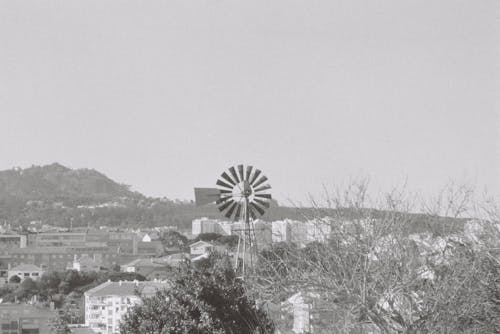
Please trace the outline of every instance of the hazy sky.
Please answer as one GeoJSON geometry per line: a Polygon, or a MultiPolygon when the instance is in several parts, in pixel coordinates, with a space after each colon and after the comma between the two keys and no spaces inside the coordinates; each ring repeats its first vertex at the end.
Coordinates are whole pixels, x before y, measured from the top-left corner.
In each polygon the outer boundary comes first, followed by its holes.
{"type": "Polygon", "coordinates": [[[500,1],[403,0],[369,1],[302,0],[105,1],[101,0],[20,1],[0,0],[0,169],[56,162],[75,168],[92,167],[146,195],[192,199],[194,186],[211,186],[226,167],[242,162],[260,167],[269,178],[276,198],[302,200],[305,193],[319,193],[323,184],[330,185],[361,175],[370,177],[374,187],[386,188],[407,178],[412,188],[431,192],[451,179],[468,180],[500,194],[500,1]]]}

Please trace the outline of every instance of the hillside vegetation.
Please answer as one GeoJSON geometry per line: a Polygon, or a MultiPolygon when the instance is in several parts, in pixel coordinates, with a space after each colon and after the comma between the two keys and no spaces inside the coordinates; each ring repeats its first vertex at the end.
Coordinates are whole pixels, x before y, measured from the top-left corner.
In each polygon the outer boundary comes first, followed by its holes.
{"type": "MultiPolygon", "coordinates": [[[[24,169],[16,168],[0,172],[0,223],[7,223],[14,227],[27,225],[34,221],[62,227],[93,226],[132,227],[145,227],[171,225],[184,229],[190,229],[192,220],[200,217],[223,218],[214,205],[197,206],[191,201],[175,201],[165,198],[152,198],[130,190],[129,186],[114,181],[98,171],[91,169],[72,169],[56,163],[45,166],[34,166],[24,169]]],[[[262,219],[269,221],[288,219],[302,220],[320,216],[329,216],[344,219],[353,218],[354,211],[347,209],[299,208],[280,206],[274,201],[271,207],[262,219]]],[[[425,215],[411,214],[408,220],[408,232],[435,230],[434,232],[442,230],[442,225],[452,225],[455,229],[460,221],[453,219],[440,219],[436,226],[436,216],[431,220],[425,215]],[[430,220],[435,225],[429,226],[430,220]]],[[[387,212],[367,209],[372,218],[384,217],[387,212]]]]}

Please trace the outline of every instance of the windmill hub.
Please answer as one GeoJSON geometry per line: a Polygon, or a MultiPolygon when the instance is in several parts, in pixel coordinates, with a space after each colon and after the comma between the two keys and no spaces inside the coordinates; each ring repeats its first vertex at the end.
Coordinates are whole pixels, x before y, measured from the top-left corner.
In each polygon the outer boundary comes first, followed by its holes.
{"type": "Polygon", "coordinates": [[[248,181],[244,180],[246,181],[243,181],[243,196],[247,197],[248,198],[253,192],[251,187],[248,181]]]}

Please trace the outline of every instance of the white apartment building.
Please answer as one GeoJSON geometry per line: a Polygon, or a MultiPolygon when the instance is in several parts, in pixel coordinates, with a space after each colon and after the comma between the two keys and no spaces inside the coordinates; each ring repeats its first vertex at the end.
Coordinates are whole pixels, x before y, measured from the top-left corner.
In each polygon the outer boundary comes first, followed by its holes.
{"type": "Polygon", "coordinates": [[[158,290],[166,288],[167,282],[149,281],[140,282],[136,281],[126,281],[114,282],[108,281],[84,293],[85,299],[85,325],[93,330],[96,334],[112,334],[119,333],[119,324],[123,316],[131,306],[135,305],[141,301],[135,291],[139,291],[146,296],[151,296],[158,290]]]}
{"type": "Polygon", "coordinates": [[[293,242],[303,246],[311,242],[316,241],[323,242],[330,236],[331,230],[331,222],[324,220],[310,220],[305,222],[286,219],[285,220],[272,222],[272,242],[293,242]]]}
{"type": "Polygon", "coordinates": [[[194,219],[192,222],[192,235],[195,236],[206,233],[220,233],[219,230],[220,230],[219,225],[219,220],[206,218],[207,217],[202,217],[204,218],[194,219]]]}

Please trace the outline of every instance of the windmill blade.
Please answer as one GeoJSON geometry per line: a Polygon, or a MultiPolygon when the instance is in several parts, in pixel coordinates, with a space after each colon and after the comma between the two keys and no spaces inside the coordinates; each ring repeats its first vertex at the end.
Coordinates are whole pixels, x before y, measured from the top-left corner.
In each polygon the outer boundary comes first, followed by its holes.
{"type": "Polygon", "coordinates": [[[221,175],[221,177],[225,179],[227,182],[233,186],[237,185],[236,184],[230,177],[226,172],[223,172],[221,175]]]}
{"type": "Polygon", "coordinates": [[[234,192],[231,190],[219,189],[219,193],[222,194],[231,194],[234,192]]]}
{"type": "Polygon", "coordinates": [[[258,169],[256,169],[252,177],[252,181],[251,179],[250,184],[254,185],[253,184],[254,182],[258,177],[261,173],[262,172],[258,169]]]}
{"type": "Polygon", "coordinates": [[[256,194],[253,196],[263,198],[270,199],[272,198],[270,194],[256,194]]]}
{"type": "Polygon", "coordinates": [[[254,198],[254,201],[262,206],[266,207],[264,208],[268,208],[270,207],[270,203],[257,198],[254,198]]]}
{"type": "Polygon", "coordinates": [[[264,175],[254,184],[253,183],[253,187],[257,187],[269,179],[264,175]]]}
{"type": "Polygon", "coordinates": [[[238,205],[238,203],[237,202],[233,202],[233,203],[226,214],[224,215],[228,218],[231,218],[233,212],[238,205]]]}
{"type": "Polygon", "coordinates": [[[217,205],[218,205],[227,201],[230,199],[232,199],[232,196],[224,196],[226,197],[222,197],[218,199],[215,203],[217,205]]]}
{"type": "Polygon", "coordinates": [[[271,186],[269,185],[266,185],[262,186],[258,188],[254,189],[254,192],[258,192],[266,190],[271,189],[271,186]]]}
{"type": "Polygon", "coordinates": [[[253,208],[257,211],[258,211],[261,216],[264,215],[265,212],[264,209],[263,209],[257,205],[255,203],[251,202],[250,205],[253,208]]]}
{"type": "Polygon", "coordinates": [[[251,166],[247,166],[246,173],[245,181],[246,180],[248,181],[250,177],[252,170],[253,167],[251,166]]]}
{"type": "Polygon", "coordinates": [[[232,204],[235,204],[235,201],[231,199],[231,200],[226,201],[225,203],[218,207],[219,211],[222,212],[228,207],[232,204]]]}
{"type": "Polygon", "coordinates": [[[236,183],[239,183],[240,181],[236,172],[236,171],[234,167],[230,167],[229,170],[234,179],[235,181],[236,179],[236,183]]]}
{"type": "Polygon", "coordinates": [[[227,188],[232,190],[233,188],[232,186],[220,180],[217,180],[216,185],[227,188]]]}
{"type": "Polygon", "coordinates": [[[241,182],[242,181],[244,180],[244,166],[242,165],[238,165],[238,171],[241,182]]]}

